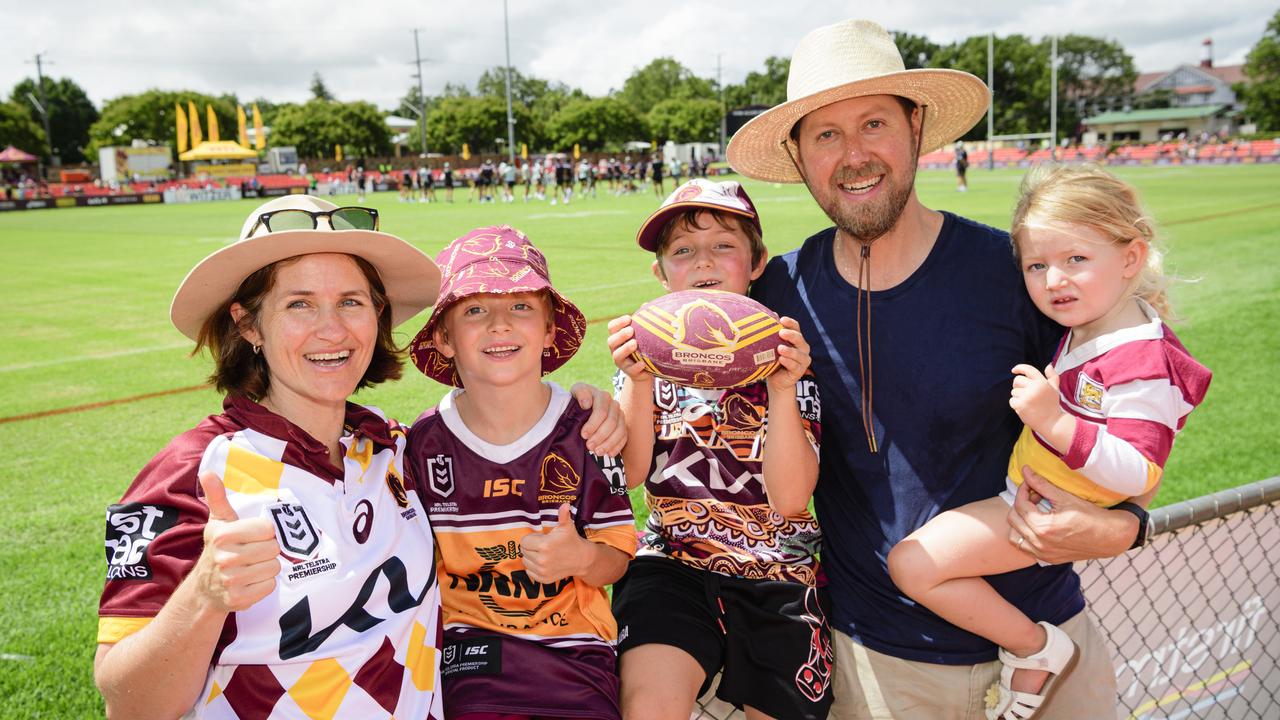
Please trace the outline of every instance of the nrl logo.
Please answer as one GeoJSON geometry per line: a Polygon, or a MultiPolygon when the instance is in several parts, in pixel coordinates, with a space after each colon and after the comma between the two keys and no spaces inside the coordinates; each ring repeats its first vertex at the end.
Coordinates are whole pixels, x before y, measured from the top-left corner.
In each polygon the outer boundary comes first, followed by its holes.
{"type": "Polygon", "coordinates": [[[455,643],[447,646],[443,649],[443,655],[442,659],[444,665],[452,665],[456,657],[457,646],[455,643]]]}
{"type": "Polygon", "coordinates": [[[441,454],[427,459],[428,482],[431,490],[442,497],[449,497],[455,489],[455,484],[452,467],[452,457],[441,454]]]}
{"type": "Polygon", "coordinates": [[[278,540],[283,554],[286,558],[295,563],[300,562],[308,557],[315,551],[319,544],[318,534],[302,505],[281,502],[268,507],[276,527],[278,540]]]}

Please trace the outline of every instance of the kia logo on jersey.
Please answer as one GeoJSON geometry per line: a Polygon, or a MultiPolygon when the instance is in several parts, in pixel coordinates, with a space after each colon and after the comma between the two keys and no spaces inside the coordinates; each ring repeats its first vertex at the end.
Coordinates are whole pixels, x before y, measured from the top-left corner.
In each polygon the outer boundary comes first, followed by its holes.
{"type": "Polygon", "coordinates": [[[291,552],[299,558],[288,558],[296,562],[311,555],[319,545],[318,534],[306,513],[302,505],[281,502],[271,506],[269,509],[276,526],[278,541],[287,558],[291,552]]]}

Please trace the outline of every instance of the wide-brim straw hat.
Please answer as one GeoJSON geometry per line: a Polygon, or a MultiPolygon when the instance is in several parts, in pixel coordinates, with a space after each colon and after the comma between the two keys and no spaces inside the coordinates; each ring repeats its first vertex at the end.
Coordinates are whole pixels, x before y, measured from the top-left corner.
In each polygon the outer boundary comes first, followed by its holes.
{"type": "Polygon", "coordinates": [[[267,202],[256,208],[246,220],[238,240],[201,260],[187,275],[180,285],[171,304],[170,316],[175,328],[194,341],[203,324],[231,298],[246,278],[258,270],[280,260],[316,253],[344,253],[362,258],[376,269],[390,302],[392,327],[399,325],[434,303],[440,287],[440,271],[430,257],[407,242],[393,235],[379,231],[350,229],[334,230],[322,219],[316,229],[269,232],[257,219],[264,213],[287,209],[300,209],[314,212],[333,210],[339,207],[323,199],[307,195],[287,195],[267,202]]]}
{"type": "Polygon", "coordinates": [[[799,183],[803,181],[792,160],[795,149],[790,133],[797,122],[810,112],[842,100],[873,95],[894,95],[908,98],[924,109],[923,131],[919,153],[923,155],[950,144],[974,126],[986,113],[990,94],[984,82],[970,73],[945,69],[906,69],[891,35],[878,24],[865,20],[849,20],[813,30],[801,40],[791,59],[786,102],[755,117],[738,130],[729,143],[726,153],[729,164],[739,173],[763,181],[799,183]]]}

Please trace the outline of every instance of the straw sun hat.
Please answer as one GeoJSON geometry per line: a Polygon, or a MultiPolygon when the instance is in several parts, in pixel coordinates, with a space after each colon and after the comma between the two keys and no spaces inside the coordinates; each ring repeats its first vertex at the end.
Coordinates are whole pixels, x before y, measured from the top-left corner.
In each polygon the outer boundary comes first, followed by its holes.
{"type": "Polygon", "coordinates": [[[945,69],[906,69],[891,35],[873,21],[848,20],[813,30],[801,40],[791,59],[786,101],[750,120],[734,135],[727,148],[727,160],[736,171],[756,179],[775,182],[803,182],[784,143],[789,142],[792,127],[811,111],[850,98],[877,95],[896,95],[910,99],[925,109],[921,155],[948,145],[973,127],[987,111],[989,94],[984,82],[970,73],[945,69]]]}
{"type": "Polygon", "coordinates": [[[396,236],[377,231],[352,229],[333,230],[322,220],[315,229],[270,231],[257,221],[261,214],[288,209],[316,212],[334,210],[339,206],[310,195],[287,195],[262,204],[250,213],[236,242],[216,251],[198,263],[185,277],[173,298],[170,314],[174,327],[194,341],[203,323],[230,298],[249,275],[274,262],[297,256],[318,253],[341,253],[361,257],[375,268],[385,288],[391,307],[392,327],[398,326],[435,302],[440,284],[440,271],[433,261],[421,251],[396,236]]]}

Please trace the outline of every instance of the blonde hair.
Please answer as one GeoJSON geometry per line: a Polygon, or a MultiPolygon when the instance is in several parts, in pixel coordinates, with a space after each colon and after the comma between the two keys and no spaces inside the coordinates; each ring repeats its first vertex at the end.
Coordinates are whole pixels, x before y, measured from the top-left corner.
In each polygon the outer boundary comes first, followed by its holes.
{"type": "Polygon", "coordinates": [[[1135,188],[1098,166],[1087,164],[1078,166],[1040,166],[1030,171],[1023,180],[1011,227],[1015,255],[1019,254],[1017,239],[1034,220],[1085,226],[1112,240],[1117,246],[1125,246],[1136,240],[1144,240],[1148,246],[1146,265],[1134,280],[1133,294],[1149,303],[1162,319],[1172,320],[1172,312],[1166,292],[1169,281],[1162,268],[1163,254],[1157,245],[1157,234],[1153,218],[1145,211],[1135,188]]]}

